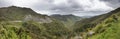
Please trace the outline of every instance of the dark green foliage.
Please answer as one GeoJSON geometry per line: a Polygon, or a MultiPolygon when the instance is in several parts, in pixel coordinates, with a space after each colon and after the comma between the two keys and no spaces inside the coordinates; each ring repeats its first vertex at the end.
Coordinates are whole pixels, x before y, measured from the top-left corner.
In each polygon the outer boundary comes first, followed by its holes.
{"type": "Polygon", "coordinates": [[[13,25],[10,23],[4,22],[0,22],[0,39],[31,39],[30,35],[28,34],[30,33],[25,30],[24,29],[15,27],[15,25],[13,25]]]}
{"type": "Polygon", "coordinates": [[[58,36],[67,35],[69,31],[67,28],[65,28],[64,24],[57,22],[53,22],[51,23],[44,23],[43,26],[45,26],[47,28],[47,32],[48,32],[54,35],[58,36]]]}
{"type": "Polygon", "coordinates": [[[24,28],[30,32],[31,32],[31,34],[33,38],[33,39],[43,39],[47,38],[52,39],[56,38],[57,39],[62,38],[60,39],[65,38],[61,36],[65,36],[69,36],[67,35],[71,32],[61,23],[62,22],[56,21],[49,23],[42,23],[42,24],[32,21],[28,21],[30,22],[25,22],[22,24],[23,28],[24,28]],[[36,38],[34,38],[34,37],[35,37],[36,38]]]}

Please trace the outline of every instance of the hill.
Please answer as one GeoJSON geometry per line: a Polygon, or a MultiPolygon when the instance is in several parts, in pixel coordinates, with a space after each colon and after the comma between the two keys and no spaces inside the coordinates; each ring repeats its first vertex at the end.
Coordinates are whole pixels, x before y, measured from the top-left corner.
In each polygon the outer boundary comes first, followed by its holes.
{"type": "Polygon", "coordinates": [[[19,7],[13,6],[9,6],[11,7],[6,7],[0,8],[0,21],[4,21],[2,20],[9,21],[29,21],[30,20],[38,22],[51,22],[53,20],[48,16],[39,14],[35,12],[31,9],[29,8],[19,7]]]}
{"type": "Polygon", "coordinates": [[[83,17],[80,17],[70,14],[66,15],[54,14],[50,16],[53,17],[56,19],[57,19],[61,21],[65,21],[65,22],[69,20],[75,21],[79,21],[80,19],[81,18],[83,17]]]}
{"type": "Polygon", "coordinates": [[[80,17],[70,14],[66,15],[54,14],[50,16],[54,18],[57,20],[61,21],[66,27],[72,29],[70,27],[74,25],[74,23],[84,18],[80,17]]]}
{"type": "Polygon", "coordinates": [[[23,7],[9,6],[11,7],[6,7],[0,8],[0,39],[62,39],[67,38],[67,35],[71,32],[64,26],[64,24],[57,20],[53,18],[46,15],[39,14],[33,11],[32,9],[23,7]],[[64,37],[65,35],[66,37],[64,37]]]}
{"type": "Polygon", "coordinates": [[[118,36],[119,36],[119,31],[120,33],[119,28],[120,30],[119,26],[120,28],[119,23],[120,19],[119,21],[120,17],[119,19],[120,15],[120,8],[118,8],[106,14],[101,15],[90,18],[86,19],[76,22],[76,23],[74,27],[74,31],[78,33],[82,32],[80,33],[83,34],[84,32],[84,37],[83,35],[84,38],[95,39],[120,39],[118,36]]]}

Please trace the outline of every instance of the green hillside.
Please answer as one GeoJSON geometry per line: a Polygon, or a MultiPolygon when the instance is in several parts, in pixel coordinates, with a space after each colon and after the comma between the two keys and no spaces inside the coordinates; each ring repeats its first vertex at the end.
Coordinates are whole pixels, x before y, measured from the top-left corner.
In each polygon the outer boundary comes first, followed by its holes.
{"type": "Polygon", "coordinates": [[[117,9],[106,14],[101,15],[90,18],[82,20],[83,21],[79,21],[75,24],[74,31],[81,34],[85,33],[84,34],[84,36],[82,35],[84,38],[93,39],[120,39],[119,37],[120,35],[119,35],[120,33],[119,28],[120,30],[119,22],[120,24],[120,17],[119,19],[120,15],[120,8],[117,9]],[[81,33],[81,32],[82,32],[83,33],[81,33]]]}
{"type": "Polygon", "coordinates": [[[116,9],[119,11],[115,12],[113,13],[115,14],[113,14],[101,23],[96,26],[96,27],[91,30],[94,31],[96,34],[89,38],[90,39],[120,39],[119,35],[120,37],[120,30],[119,32],[120,28],[120,8],[116,9]]]}
{"type": "Polygon", "coordinates": [[[68,35],[71,31],[67,29],[64,25],[64,24],[59,21],[58,21],[53,18],[46,15],[37,14],[37,13],[32,10],[28,8],[24,8],[13,6],[9,7],[0,8],[0,39],[66,39],[68,35]]]}
{"type": "MultiPolygon", "coordinates": [[[[120,20],[119,15],[115,15],[119,17],[117,17],[118,20],[113,19],[113,16],[111,16],[111,17],[100,24],[96,25],[98,26],[94,28],[91,30],[95,32],[95,33],[96,34],[89,38],[90,39],[120,39],[119,35],[120,37],[120,20]]],[[[119,11],[118,13],[120,13],[119,11]]]]}
{"type": "Polygon", "coordinates": [[[80,17],[70,14],[66,15],[54,14],[50,16],[54,18],[57,20],[61,21],[67,28],[71,29],[71,26],[73,26],[75,22],[76,22],[82,19],[86,19],[81,17],[80,17]]]}
{"type": "Polygon", "coordinates": [[[19,7],[13,6],[9,6],[11,7],[6,7],[0,8],[0,21],[4,20],[7,21],[24,21],[28,20],[39,21],[44,21],[41,19],[47,20],[47,19],[51,20],[51,18],[45,15],[42,15],[35,12],[31,9],[29,8],[19,7]]]}
{"type": "Polygon", "coordinates": [[[93,28],[94,27],[98,24],[107,19],[112,15],[115,14],[120,11],[119,8],[106,14],[98,15],[100,16],[95,16],[90,18],[84,19],[79,21],[74,24],[75,29],[73,29],[77,32],[86,31],[85,29],[89,28],[93,28]]]}
{"type": "Polygon", "coordinates": [[[55,17],[54,18],[59,20],[62,21],[68,21],[69,19],[73,21],[78,21],[83,17],[79,17],[71,14],[66,15],[54,14],[52,15],[51,16],[51,17],[55,17]]]}

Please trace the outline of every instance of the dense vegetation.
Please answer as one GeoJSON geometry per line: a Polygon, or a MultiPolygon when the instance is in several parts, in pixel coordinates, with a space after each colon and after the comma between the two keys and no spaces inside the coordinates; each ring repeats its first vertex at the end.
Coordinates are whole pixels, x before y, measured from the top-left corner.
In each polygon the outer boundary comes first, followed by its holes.
{"type": "Polygon", "coordinates": [[[120,39],[119,35],[120,37],[120,30],[119,32],[120,28],[120,9],[116,9],[119,10],[113,13],[115,14],[113,14],[101,23],[99,24],[94,28],[91,30],[93,31],[97,34],[95,35],[94,35],[88,39],[120,39]]]}
{"type": "Polygon", "coordinates": [[[21,24],[20,26],[21,23],[17,23],[5,22],[0,22],[0,39],[31,39],[30,33],[28,31],[21,27],[21,24]]]}
{"type": "MultiPolygon", "coordinates": [[[[91,30],[96,32],[96,35],[94,35],[88,39],[120,39],[119,35],[120,37],[120,30],[119,32],[120,28],[120,20],[119,16],[118,15],[115,15],[116,16],[118,16],[117,19],[117,20],[112,17],[114,17],[114,15],[112,16],[108,19],[107,19],[103,22],[102,23],[97,25],[98,26],[94,28],[91,30]]],[[[119,11],[119,13],[120,13],[120,12],[119,11]]]]}
{"type": "Polygon", "coordinates": [[[119,24],[120,19],[119,21],[120,17],[119,19],[120,15],[120,8],[117,9],[106,14],[101,15],[90,18],[79,21],[75,24],[74,31],[81,34],[84,34],[83,38],[84,36],[84,38],[95,39],[120,39],[119,36],[119,31],[120,33],[119,28],[120,27],[119,24]]]}
{"type": "Polygon", "coordinates": [[[24,28],[32,33],[33,39],[43,39],[47,38],[52,39],[59,39],[66,38],[61,36],[67,36],[68,35],[70,31],[66,28],[65,27],[62,23],[55,21],[56,22],[46,23],[39,24],[41,23],[31,22],[32,21],[23,23],[24,28]]]}
{"type": "Polygon", "coordinates": [[[75,23],[76,22],[80,20],[84,19],[86,18],[79,17],[72,14],[64,15],[56,14],[52,14],[54,15],[49,16],[55,18],[57,20],[61,21],[65,26],[66,27],[69,29],[72,29],[72,27],[75,23]]]}
{"type": "Polygon", "coordinates": [[[12,7],[8,7],[0,8],[0,39],[66,39],[68,35],[71,31],[67,29],[64,25],[64,24],[59,21],[57,21],[57,20],[46,15],[37,14],[37,13],[32,10],[28,8],[22,8],[14,6],[10,6],[12,7]]]}
{"type": "Polygon", "coordinates": [[[70,32],[67,28],[65,28],[63,24],[56,21],[57,22],[47,23],[40,23],[32,21],[24,22],[6,22],[4,21],[0,23],[0,39],[47,39],[45,38],[54,39],[59,39],[68,38],[63,36],[67,36],[70,32]]]}

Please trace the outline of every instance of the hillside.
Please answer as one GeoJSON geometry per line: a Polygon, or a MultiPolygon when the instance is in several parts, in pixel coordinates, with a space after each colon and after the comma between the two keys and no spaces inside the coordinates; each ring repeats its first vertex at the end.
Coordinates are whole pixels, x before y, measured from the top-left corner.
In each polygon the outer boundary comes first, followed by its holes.
{"type": "Polygon", "coordinates": [[[21,7],[11,6],[10,7],[6,7],[0,8],[0,21],[4,21],[2,20],[7,21],[29,21],[30,20],[38,22],[51,22],[53,20],[51,18],[45,15],[38,14],[31,9],[30,8],[26,8],[22,7],[21,9],[21,7]]]}
{"type": "Polygon", "coordinates": [[[82,35],[84,38],[95,39],[120,39],[118,36],[119,36],[119,31],[120,33],[119,28],[120,27],[119,24],[120,19],[119,21],[120,17],[119,19],[120,15],[120,8],[118,8],[106,14],[101,15],[90,18],[86,19],[76,22],[75,26],[74,27],[74,31],[78,33],[83,32],[81,34],[85,33],[84,34],[84,36],[82,35]]]}
{"type": "Polygon", "coordinates": [[[55,17],[54,18],[59,20],[62,21],[66,21],[70,20],[74,21],[78,21],[81,20],[79,19],[83,17],[80,17],[70,14],[66,15],[65,15],[64,15],[55,14],[51,15],[51,17],[55,17]]]}
{"type": "Polygon", "coordinates": [[[71,32],[64,26],[64,24],[57,20],[53,18],[46,15],[38,14],[31,9],[29,8],[19,7],[13,6],[9,6],[11,7],[6,7],[0,8],[0,39],[63,39],[67,38],[67,35],[71,32]],[[66,37],[64,37],[65,35],[66,37]]]}
{"type": "Polygon", "coordinates": [[[64,25],[65,23],[65,26],[71,29],[70,27],[74,25],[74,23],[82,19],[85,19],[81,17],[80,17],[70,14],[66,15],[54,14],[50,16],[54,18],[56,18],[54,19],[61,21],[64,25]]]}

